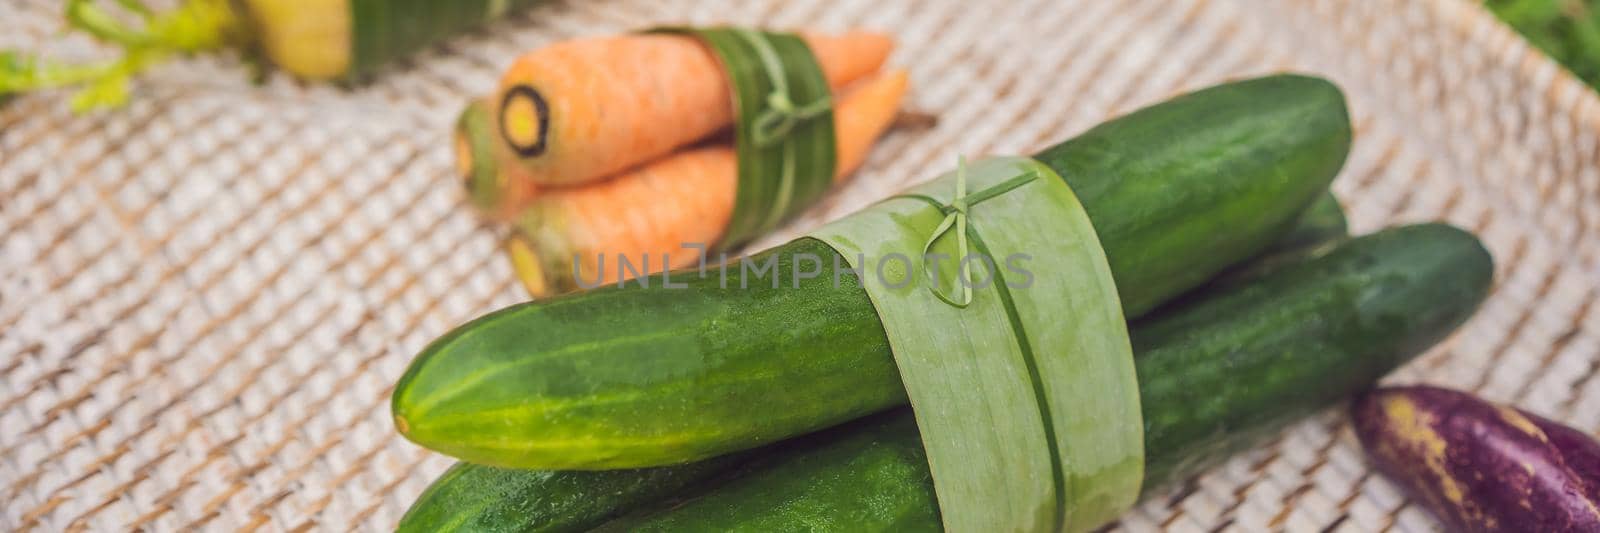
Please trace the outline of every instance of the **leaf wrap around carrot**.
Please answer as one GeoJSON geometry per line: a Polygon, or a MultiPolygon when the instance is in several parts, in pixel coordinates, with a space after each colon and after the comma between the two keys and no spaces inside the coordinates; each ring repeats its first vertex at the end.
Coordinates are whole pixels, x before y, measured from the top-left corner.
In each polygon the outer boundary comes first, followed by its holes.
{"type": "Polygon", "coordinates": [[[735,145],[738,155],[739,179],[732,218],[716,245],[720,249],[733,249],[769,231],[818,199],[827,189],[836,168],[832,93],[808,45],[795,35],[738,28],[675,28],[662,31],[696,36],[715,52],[724,70],[735,103],[735,145]]]}
{"type": "MultiPolygon", "coordinates": [[[[559,42],[523,55],[507,70],[494,94],[496,131],[526,169],[530,180],[539,185],[568,185],[595,181],[667,155],[731,125],[735,119],[735,96],[720,58],[699,39],[685,35],[646,33],[559,42]]],[[[889,38],[880,34],[854,32],[836,36],[802,35],[830,89],[837,89],[879,70],[893,45],[889,38]]]]}
{"type": "MultiPolygon", "coordinates": [[[[573,187],[540,189],[516,221],[516,233],[507,246],[518,274],[533,295],[540,296],[619,280],[631,273],[618,264],[624,256],[640,274],[695,264],[708,249],[687,248],[683,245],[698,243],[710,247],[722,239],[734,216],[740,187],[739,164],[734,147],[725,142],[685,150],[604,181],[573,187]]],[[[855,85],[840,97],[833,113],[836,165],[831,181],[840,182],[862,163],[874,141],[889,127],[905,94],[909,80],[905,71],[892,71],[855,85]]],[[[485,170],[472,180],[519,179],[485,170]]],[[[463,139],[481,138],[483,134],[464,133],[463,139]]]]}

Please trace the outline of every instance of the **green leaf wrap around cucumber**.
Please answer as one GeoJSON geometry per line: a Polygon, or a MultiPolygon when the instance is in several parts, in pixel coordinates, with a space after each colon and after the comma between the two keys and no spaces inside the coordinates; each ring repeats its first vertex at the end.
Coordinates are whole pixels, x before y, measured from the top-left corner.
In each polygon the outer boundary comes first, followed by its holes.
{"type": "MultiPolygon", "coordinates": [[[[1471,315],[1491,288],[1493,260],[1473,235],[1446,225],[1426,224],[1392,229],[1345,242],[1327,254],[1279,270],[1225,294],[1181,306],[1135,323],[1131,328],[1145,423],[1146,494],[1194,474],[1239,450],[1260,445],[1287,424],[1362,389],[1448,335],[1471,315]]],[[[794,453],[671,509],[644,512],[607,525],[608,531],[938,531],[940,521],[930,477],[910,411],[901,410],[827,445],[794,453]]]]}
{"type": "Polygon", "coordinates": [[[510,12],[534,4],[536,0],[236,0],[240,21],[253,43],[274,65],[301,78],[323,80],[359,80],[377,71],[380,67],[449,38],[503,17],[510,12]]]}
{"type": "MultiPolygon", "coordinates": [[[[391,404],[398,429],[415,443],[468,461],[501,466],[549,469],[612,469],[678,464],[753,447],[836,424],[903,403],[906,399],[882,327],[866,294],[830,247],[802,238],[748,258],[750,267],[776,266],[764,274],[737,261],[727,268],[725,281],[713,267],[703,279],[692,269],[671,274],[679,289],[662,288],[661,276],[649,278],[655,287],[612,287],[504,308],[455,329],[428,346],[399,381],[391,404]],[[820,276],[808,278],[795,273],[812,271],[820,265],[820,276]]],[[[1105,250],[1127,315],[1136,316],[1262,249],[1291,227],[1297,215],[1324,192],[1346,156],[1351,133],[1342,93],[1324,79],[1281,75],[1226,84],[1186,95],[1108,122],[1034,156],[1067,179],[1090,216],[1105,250]]]]}
{"type": "Polygon", "coordinates": [[[347,75],[358,76],[370,73],[389,61],[411,54],[446,38],[490,22],[510,11],[531,4],[536,0],[454,0],[445,2],[422,0],[348,0],[351,14],[351,58],[347,75]]]}
{"type": "MultiPolygon", "coordinates": [[[[799,453],[818,442],[832,442],[833,435],[873,431],[860,429],[868,424],[913,424],[912,417],[893,414],[877,415],[819,432],[812,444],[794,445],[795,441],[812,439],[792,439],[739,454],[727,455],[681,465],[639,469],[596,471],[559,471],[509,469],[458,462],[430,485],[401,520],[398,529],[401,533],[417,533],[451,531],[548,533],[587,530],[629,510],[663,499],[674,500],[703,492],[706,486],[747,464],[751,455],[773,460],[799,453]]],[[[1300,216],[1294,228],[1269,247],[1267,255],[1256,258],[1231,271],[1256,270],[1250,266],[1268,260],[1283,266],[1285,259],[1273,250],[1292,250],[1326,243],[1347,236],[1341,207],[1331,194],[1326,194],[1300,216]]],[[[905,448],[906,442],[891,443],[885,446],[901,445],[883,451],[851,454],[852,460],[839,462],[846,469],[855,461],[870,460],[872,453],[920,453],[920,440],[914,448],[905,448]]],[[[875,493],[875,498],[897,498],[902,486],[875,493]]],[[[856,446],[838,445],[834,450],[848,450],[856,446]]],[[[908,490],[927,490],[922,486],[911,486],[908,490]]],[[[1305,259],[1297,256],[1289,262],[1305,259]]]]}

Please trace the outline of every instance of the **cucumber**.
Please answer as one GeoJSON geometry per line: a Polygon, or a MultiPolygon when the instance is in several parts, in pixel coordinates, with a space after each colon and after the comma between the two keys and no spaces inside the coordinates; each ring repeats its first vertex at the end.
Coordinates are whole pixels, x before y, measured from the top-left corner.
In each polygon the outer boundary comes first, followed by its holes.
{"type": "Polygon", "coordinates": [[[1198,288],[1168,302],[1165,306],[1177,306],[1227,290],[1244,282],[1255,279],[1290,264],[1294,264],[1326,252],[1336,243],[1348,237],[1347,222],[1341,206],[1330,192],[1322,196],[1299,217],[1295,225],[1259,255],[1250,261],[1228,268],[1198,288]]]}
{"type": "Polygon", "coordinates": [[[940,531],[941,523],[933,485],[914,417],[908,409],[898,409],[851,422],[834,441],[794,452],[776,460],[774,465],[741,477],[672,509],[664,505],[647,506],[635,513],[593,529],[597,532],[660,531],[738,531],[761,532],[800,531],[940,531]]]}
{"type": "Polygon", "coordinates": [[[1144,406],[1147,448],[1161,451],[1147,456],[1146,484],[1156,486],[1188,476],[1237,451],[1251,447],[1280,428],[1374,382],[1378,378],[1443,339],[1470,316],[1487,295],[1493,279],[1493,259],[1474,235],[1445,224],[1422,224],[1389,229],[1338,244],[1324,255],[1274,272],[1220,296],[1133,322],[1134,344],[1144,406]],[[1242,344],[1260,347],[1249,354],[1236,349],[1242,344]]]}
{"type": "Polygon", "coordinates": [[[1292,75],[1279,75],[1224,84],[1179,97],[1108,122],[1033,156],[1063,176],[1083,204],[1100,238],[1128,317],[1139,316],[1175,295],[1201,284],[1223,269],[1261,251],[1322,192],[1341,168],[1349,149],[1351,130],[1341,91],[1326,80],[1292,75]]]}
{"type": "MultiPolygon", "coordinates": [[[[1275,241],[1264,250],[1264,255],[1272,255],[1281,253],[1298,251],[1328,243],[1348,236],[1348,224],[1342,206],[1334,195],[1330,192],[1322,195],[1298,217],[1294,226],[1275,241]]],[[[1252,261],[1246,264],[1253,264],[1258,261],[1252,261]]]]}
{"type": "MultiPolygon", "coordinates": [[[[663,289],[661,276],[503,309],[456,328],[425,348],[398,383],[391,404],[398,430],[415,443],[468,461],[499,466],[546,469],[614,469],[678,464],[754,447],[836,424],[903,403],[906,399],[884,333],[866,293],[831,247],[804,237],[751,257],[747,265],[776,265],[764,274],[741,263],[699,278],[692,269],[671,274],[686,289],[663,289]],[[823,273],[811,279],[791,273],[814,270],[819,262],[823,273]]],[[[1324,79],[1281,75],[1231,83],[1183,96],[1106,123],[1036,156],[1069,180],[1099,233],[1128,315],[1134,317],[1262,249],[1291,226],[1298,213],[1324,192],[1346,155],[1351,132],[1341,92],[1324,79]]]]}
{"type": "MultiPolygon", "coordinates": [[[[673,496],[693,495],[703,490],[709,480],[746,465],[745,454],[732,454],[680,465],[640,469],[596,471],[561,471],[509,469],[459,462],[434,481],[413,504],[399,524],[398,532],[486,531],[555,532],[587,530],[635,506],[673,496]]],[[[1327,239],[1344,236],[1344,218],[1332,196],[1326,194],[1297,219],[1296,225],[1267,250],[1296,249],[1320,238],[1327,239]],[[1327,209],[1331,205],[1335,217],[1328,216],[1327,209]]],[[[920,441],[894,443],[879,451],[850,452],[855,460],[839,462],[852,469],[878,453],[921,453],[920,441]]],[[[909,417],[897,422],[894,415],[874,415],[822,432],[848,434],[859,430],[850,426],[892,423],[911,423],[909,417]]],[[[783,448],[798,439],[792,439],[745,453],[767,457],[786,456],[800,451],[783,448]]],[[[1282,261],[1282,254],[1272,254],[1246,262],[1248,266],[1264,260],[1282,261]]],[[[896,497],[894,490],[879,492],[873,498],[896,497]]],[[[866,442],[849,448],[882,445],[866,442]]]]}
{"type": "Polygon", "coordinates": [[[776,460],[812,450],[850,436],[876,415],[760,448],[680,465],[648,468],[598,471],[509,469],[463,462],[457,463],[429,485],[403,516],[397,528],[398,533],[449,532],[502,532],[553,533],[587,531],[629,511],[649,505],[667,505],[704,492],[728,480],[771,465],[776,460]]]}
{"type": "Polygon", "coordinates": [[[595,526],[627,509],[667,498],[732,470],[748,458],[748,454],[733,454],[673,467],[604,471],[540,471],[509,469],[465,463],[455,464],[428,487],[402,518],[397,528],[397,532],[496,531],[545,532],[580,531],[595,526]]]}
{"type": "Polygon", "coordinates": [[[503,16],[509,11],[527,6],[537,0],[458,0],[448,1],[408,0],[242,0],[247,22],[259,47],[276,66],[304,79],[356,78],[373,72],[380,66],[503,16]]]}
{"type": "MultiPolygon", "coordinates": [[[[1492,279],[1492,259],[1473,235],[1446,225],[1427,224],[1392,229],[1344,242],[1328,254],[1280,270],[1225,294],[1139,321],[1132,328],[1145,428],[1145,496],[1201,471],[1236,451],[1259,445],[1284,426],[1364,388],[1440,340],[1468,318],[1487,295],[1492,279]]],[[[937,501],[911,413],[901,409],[889,421],[868,426],[836,443],[792,455],[670,509],[646,510],[606,525],[605,531],[935,531],[939,529],[937,501]]]]}

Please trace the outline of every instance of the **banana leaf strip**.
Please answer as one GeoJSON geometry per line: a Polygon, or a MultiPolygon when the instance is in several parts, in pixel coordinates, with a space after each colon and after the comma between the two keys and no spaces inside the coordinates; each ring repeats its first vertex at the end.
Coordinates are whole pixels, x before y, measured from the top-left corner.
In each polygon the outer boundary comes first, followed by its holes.
{"type": "Polygon", "coordinates": [[[951,531],[1088,531],[1113,519],[1136,502],[1143,473],[1143,426],[1129,338],[1109,266],[1090,220],[1066,182],[1046,166],[1026,157],[983,159],[809,234],[835,248],[857,271],[886,330],[926,448],[944,526],[951,531]]]}

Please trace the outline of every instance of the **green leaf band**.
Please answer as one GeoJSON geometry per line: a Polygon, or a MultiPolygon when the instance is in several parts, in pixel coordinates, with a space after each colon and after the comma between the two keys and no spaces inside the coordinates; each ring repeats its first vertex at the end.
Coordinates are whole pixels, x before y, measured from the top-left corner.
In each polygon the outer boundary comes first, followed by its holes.
{"type": "Polygon", "coordinates": [[[1110,268],[1090,221],[1065,181],[1047,166],[1028,158],[991,158],[969,165],[822,228],[808,235],[832,246],[856,269],[883,325],[922,433],[944,526],[951,531],[1087,531],[1113,519],[1137,500],[1143,473],[1143,427],[1130,343],[1110,268]],[[989,284],[980,287],[959,270],[947,278],[971,290],[958,299],[913,286],[918,279],[931,278],[930,289],[947,277],[928,275],[930,253],[965,252],[965,245],[990,260],[1006,253],[1007,268],[990,267],[989,284]],[[1013,269],[1012,256],[1032,255],[1036,272],[1013,269]],[[890,261],[895,254],[909,261],[890,261]]]}
{"type": "Polygon", "coordinates": [[[735,141],[738,157],[738,187],[731,221],[716,248],[733,249],[769,232],[819,199],[831,184],[836,165],[835,136],[831,92],[814,55],[802,38],[792,34],[726,27],[720,28],[661,28],[653,31],[698,36],[720,59],[735,98],[735,141]]]}
{"type": "MultiPolygon", "coordinates": [[[[902,195],[898,197],[920,199],[931,203],[947,216],[934,230],[923,247],[922,253],[925,258],[940,239],[954,227],[958,245],[958,257],[967,257],[969,253],[967,215],[971,207],[986,200],[1008,192],[1037,179],[1038,173],[1026,172],[999,184],[968,196],[966,189],[966,158],[962,156],[958,159],[955,194],[950,203],[942,204],[929,197],[917,195],[902,195]]],[[[971,303],[972,295],[971,270],[958,270],[962,294],[958,299],[952,299],[939,290],[934,268],[929,270],[925,264],[922,270],[930,292],[943,302],[962,309],[971,303]]],[[[988,255],[987,250],[981,250],[983,254],[988,255]]]]}
{"type": "Polygon", "coordinates": [[[359,77],[370,73],[385,63],[428,47],[444,39],[498,18],[510,11],[532,4],[539,0],[349,0],[351,13],[351,61],[347,75],[351,77],[359,77]]]}

